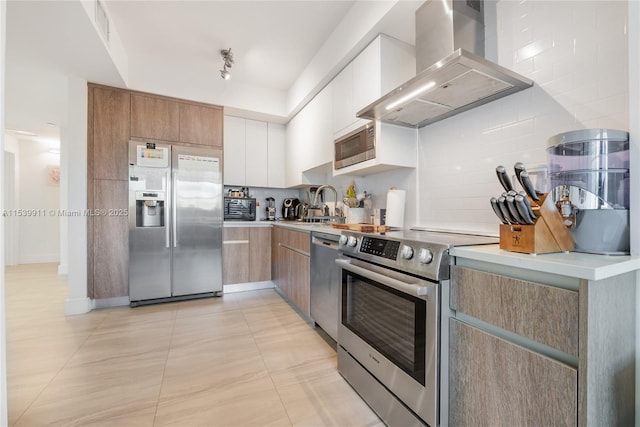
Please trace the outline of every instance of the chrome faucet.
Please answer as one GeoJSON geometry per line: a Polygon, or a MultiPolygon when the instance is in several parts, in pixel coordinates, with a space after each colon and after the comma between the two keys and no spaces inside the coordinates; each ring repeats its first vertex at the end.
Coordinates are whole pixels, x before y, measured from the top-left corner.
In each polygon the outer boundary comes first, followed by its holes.
{"type": "Polygon", "coordinates": [[[318,208],[318,198],[322,190],[326,188],[332,190],[334,197],[334,215],[339,217],[338,212],[337,204],[338,202],[338,197],[336,189],[333,186],[326,184],[319,187],[318,187],[315,193],[315,195],[312,206],[315,208],[318,208]]]}

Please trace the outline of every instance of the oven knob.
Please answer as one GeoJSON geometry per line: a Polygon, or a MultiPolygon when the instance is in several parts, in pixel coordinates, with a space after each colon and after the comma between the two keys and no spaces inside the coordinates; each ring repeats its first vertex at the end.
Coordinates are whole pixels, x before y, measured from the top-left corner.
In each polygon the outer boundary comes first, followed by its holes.
{"type": "Polygon", "coordinates": [[[406,245],[403,245],[402,249],[401,247],[401,257],[404,259],[408,260],[412,258],[414,254],[414,251],[412,247],[406,245]]]}
{"type": "Polygon", "coordinates": [[[346,235],[340,235],[339,242],[340,245],[346,245],[348,240],[348,239],[346,235]]]}
{"type": "Polygon", "coordinates": [[[349,236],[347,241],[347,245],[351,247],[355,247],[357,244],[357,238],[353,236],[349,236]]]}
{"type": "Polygon", "coordinates": [[[428,264],[432,262],[433,260],[433,254],[429,249],[423,248],[419,250],[419,259],[420,263],[424,264],[428,264]]]}

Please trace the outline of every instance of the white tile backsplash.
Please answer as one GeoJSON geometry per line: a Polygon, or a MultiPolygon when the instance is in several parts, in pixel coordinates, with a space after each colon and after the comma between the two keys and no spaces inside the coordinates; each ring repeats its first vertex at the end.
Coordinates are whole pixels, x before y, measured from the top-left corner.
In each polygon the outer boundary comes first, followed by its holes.
{"type": "Polygon", "coordinates": [[[528,166],[546,164],[546,145],[548,138],[556,134],[576,129],[599,127],[627,130],[629,126],[628,100],[627,1],[506,1],[497,1],[493,17],[486,22],[496,26],[487,32],[498,36],[486,41],[498,45],[490,47],[497,53],[499,63],[534,80],[534,87],[420,129],[418,190],[416,226],[498,234],[498,221],[490,207],[489,198],[503,192],[495,176],[495,166],[503,164],[510,170],[515,162],[522,161],[528,166]]]}

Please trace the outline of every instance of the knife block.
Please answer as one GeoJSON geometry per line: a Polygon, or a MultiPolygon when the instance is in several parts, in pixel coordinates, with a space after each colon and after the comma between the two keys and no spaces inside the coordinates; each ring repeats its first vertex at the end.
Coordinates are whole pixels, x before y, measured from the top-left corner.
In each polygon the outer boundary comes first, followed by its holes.
{"type": "Polygon", "coordinates": [[[522,225],[500,224],[500,248],[505,250],[522,253],[537,254],[573,251],[575,246],[574,240],[569,229],[565,225],[562,217],[548,193],[541,196],[538,207],[535,201],[529,199],[536,218],[533,225],[522,225]]]}

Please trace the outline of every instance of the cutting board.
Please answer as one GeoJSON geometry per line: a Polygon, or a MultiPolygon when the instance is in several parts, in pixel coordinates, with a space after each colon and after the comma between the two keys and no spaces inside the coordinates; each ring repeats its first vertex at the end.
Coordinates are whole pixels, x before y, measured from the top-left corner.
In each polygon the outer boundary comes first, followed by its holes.
{"type": "Polygon", "coordinates": [[[339,224],[333,223],[330,225],[334,228],[362,232],[385,232],[390,230],[390,227],[383,225],[359,224],[339,224]]]}

